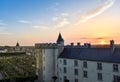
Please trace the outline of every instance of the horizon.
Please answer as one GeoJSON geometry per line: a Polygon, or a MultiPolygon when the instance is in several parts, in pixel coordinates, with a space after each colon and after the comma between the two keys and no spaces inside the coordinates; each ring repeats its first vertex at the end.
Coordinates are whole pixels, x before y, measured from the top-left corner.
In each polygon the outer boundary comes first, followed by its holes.
{"type": "Polygon", "coordinates": [[[32,46],[36,43],[55,43],[57,39],[59,32],[61,33],[63,38],[65,42],[65,44],[69,44],[72,42],[76,43],[79,42],[83,44],[83,43],[102,44],[100,45],[109,44],[110,39],[111,40],[115,40],[115,44],[120,44],[120,37],[119,39],[120,32],[119,34],[120,25],[119,21],[120,17],[120,10],[119,12],[120,4],[120,0],[68,0],[19,0],[0,0],[0,46],[11,45],[9,46],[14,45],[18,42],[22,45],[28,46],[28,45],[32,46]]]}
{"type": "MultiPolygon", "coordinates": [[[[77,46],[78,44],[79,43],[80,43],[80,46],[84,46],[85,43],[86,45],[86,43],[91,45],[92,46],[99,46],[97,47],[104,46],[105,47],[110,46],[110,41],[111,41],[110,39],[109,43],[104,44],[98,43],[94,44],[85,42],[83,43],[79,42],[75,43],[76,42],[67,43],[69,44],[64,44],[64,46],[70,46],[72,43],[73,46],[77,46]]],[[[16,46],[16,45],[18,42],[21,47],[28,46],[35,46],[35,44],[43,44],[41,43],[46,44],[56,44],[54,43],[58,44],[55,42],[56,43],[50,42],[41,42],[35,43],[32,45],[21,45],[18,41],[16,44],[12,45],[0,45],[0,47],[11,46],[13,47],[16,46]]],[[[120,43],[115,43],[114,39],[113,42],[114,40],[114,45],[116,46],[120,46],[120,43]]]]}

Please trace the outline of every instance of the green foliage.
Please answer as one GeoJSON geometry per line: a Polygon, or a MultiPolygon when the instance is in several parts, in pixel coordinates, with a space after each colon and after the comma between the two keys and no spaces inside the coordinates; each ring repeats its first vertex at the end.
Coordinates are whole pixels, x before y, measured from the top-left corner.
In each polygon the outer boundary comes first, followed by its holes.
{"type": "Polygon", "coordinates": [[[0,57],[7,56],[21,56],[26,55],[26,52],[10,52],[8,53],[0,53],[0,57]]]}
{"type": "Polygon", "coordinates": [[[4,78],[3,79],[17,78],[20,77],[18,78],[22,77],[26,77],[35,76],[36,62],[36,60],[34,56],[28,55],[25,55],[21,56],[11,56],[7,57],[9,56],[4,56],[0,57],[0,74],[1,72],[4,78]]]}

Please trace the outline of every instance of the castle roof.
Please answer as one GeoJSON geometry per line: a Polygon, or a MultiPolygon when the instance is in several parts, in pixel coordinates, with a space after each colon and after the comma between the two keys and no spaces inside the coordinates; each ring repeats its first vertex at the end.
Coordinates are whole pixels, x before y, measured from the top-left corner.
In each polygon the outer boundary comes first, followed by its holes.
{"type": "Polygon", "coordinates": [[[114,52],[112,54],[111,52],[111,48],[79,48],[69,47],[65,47],[63,51],[60,55],[59,58],[73,59],[84,60],[92,61],[105,62],[120,63],[120,48],[115,48],[114,52]]]}
{"type": "Polygon", "coordinates": [[[62,37],[60,32],[57,40],[57,43],[64,42],[63,38],[62,37]]]}

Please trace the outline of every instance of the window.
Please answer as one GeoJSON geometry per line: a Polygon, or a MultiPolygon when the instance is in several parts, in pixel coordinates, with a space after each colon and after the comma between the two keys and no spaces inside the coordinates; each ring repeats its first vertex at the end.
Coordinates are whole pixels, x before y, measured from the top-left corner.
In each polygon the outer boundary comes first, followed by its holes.
{"type": "Polygon", "coordinates": [[[65,66],[63,69],[64,74],[65,73],[67,73],[67,70],[65,66]]]}
{"type": "Polygon", "coordinates": [[[83,71],[83,77],[87,78],[88,77],[87,72],[88,71],[83,71]]]}
{"type": "Polygon", "coordinates": [[[114,72],[118,72],[119,71],[118,68],[118,64],[113,64],[113,70],[114,72]]]}
{"type": "Polygon", "coordinates": [[[78,61],[76,59],[74,62],[74,66],[78,66],[78,61]]]}
{"type": "Polygon", "coordinates": [[[83,62],[83,67],[86,68],[87,68],[87,62],[83,62]]]}
{"type": "Polygon", "coordinates": [[[102,63],[97,63],[97,68],[98,70],[102,70],[102,63]]]}
{"type": "Polygon", "coordinates": [[[64,82],[69,82],[69,81],[65,75],[64,78],[64,82]]]}
{"type": "Polygon", "coordinates": [[[98,73],[98,80],[102,80],[102,73],[98,73]]]}
{"type": "Polygon", "coordinates": [[[116,75],[114,75],[113,78],[113,82],[119,82],[118,79],[120,78],[116,75]]]}
{"type": "Polygon", "coordinates": [[[74,74],[77,75],[78,75],[78,69],[74,69],[74,74]]]}
{"type": "Polygon", "coordinates": [[[78,79],[75,79],[75,82],[78,82],[78,79]]]}
{"type": "Polygon", "coordinates": [[[118,76],[116,75],[114,75],[113,77],[114,81],[118,76]]]}
{"type": "Polygon", "coordinates": [[[67,62],[64,58],[63,63],[65,65],[67,65],[67,62]]]}

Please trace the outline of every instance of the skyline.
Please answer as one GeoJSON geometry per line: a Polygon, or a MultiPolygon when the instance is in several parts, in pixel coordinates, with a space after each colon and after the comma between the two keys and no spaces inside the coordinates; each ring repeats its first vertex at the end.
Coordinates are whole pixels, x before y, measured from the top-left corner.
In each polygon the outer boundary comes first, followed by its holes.
{"type": "Polygon", "coordinates": [[[59,33],[60,31],[65,41],[65,44],[68,44],[72,42],[76,43],[79,42],[83,43],[88,42],[92,43],[93,44],[109,44],[109,40],[113,39],[114,41],[115,39],[115,43],[120,44],[120,37],[119,39],[120,32],[119,34],[120,25],[119,21],[120,17],[120,10],[119,12],[120,5],[120,1],[118,0],[0,0],[0,45],[14,45],[18,42],[22,45],[33,45],[36,43],[52,42],[56,42],[59,33]]]}

